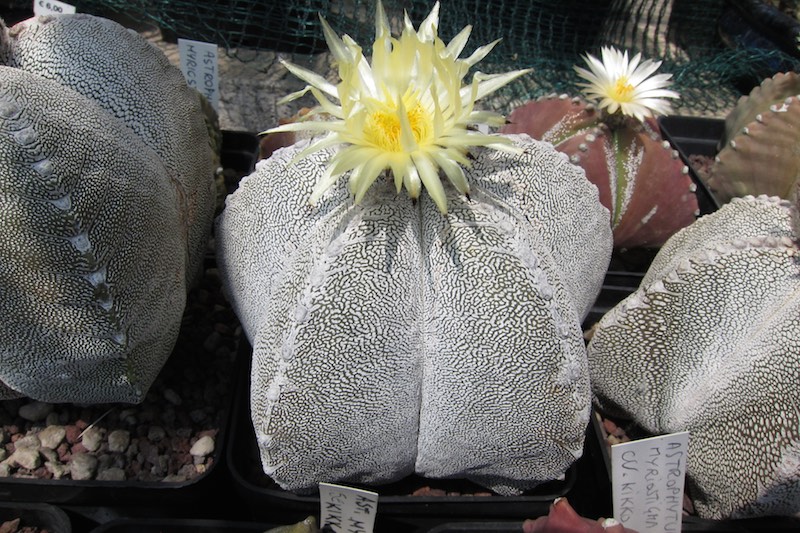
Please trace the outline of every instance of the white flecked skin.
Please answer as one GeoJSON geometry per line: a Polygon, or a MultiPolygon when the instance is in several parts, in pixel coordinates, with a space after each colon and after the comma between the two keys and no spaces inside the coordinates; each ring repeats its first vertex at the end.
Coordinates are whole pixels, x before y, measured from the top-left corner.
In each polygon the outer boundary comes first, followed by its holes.
{"type": "Polygon", "coordinates": [[[48,402],[140,402],[173,348],[185,303],[186,240],[176,228],[180,223],[178,199],[161,158],[124,125],[92,101],[70,89],[17,68],[0,66],[0,222],[0,322],[0,399],[22,395],[48,402]]]}
{"type": "Polygon", "coordinates": [[[188,86],[180,70],[171,64],[164,54],[140,35],[110,20],[85,14],[34,17],[19,23],[7,30],[5,43],[0,45],[0,63],[34,73],[70,88],[91,99],[130,128],[153,150],[161,157],[181,203],[181,218],[179,226],[187,235],[188,249],[187,279],[191,284],[201,269],[214,213],[215,197],[213,153],[198,94],[188,86]]]}
{"type": "Polygon", "coordinates": [[[397,193],[389,180],[379,179],[359,206],[353,205],[343,179],[313,207],[307,201],[330,153],[320,153],[288,166],[307,140],[276,152],[241,183],[217,221],[218,259],[225,287],[253,347],[251,411],[265,472],[286,490],[309,493],[321,481],[380,483],[395,480],[414,472],[427,476],[468,478],[508,495],[561,476],[581,453],[590,405],[586,358],[580,324],[599,291],[611,253],[612,241],[608,211],[600,205],[597,191],[580,170],[548,144],[513,135],[523,154],[516,156],[479,148],[467,176],[473,190],[468,201],[448,186],[448,214],[443,216],[424,193],[416,203],[397,193]]]}
{"type": "Polygon", "coordinates": [[[603,317],[588,347],[592,387],[602,407],[630,417],[654,434],[690,431],[687,476],[695,508],[702,517],[717,519],[769,515],[788,515],[800,513],[800,258],[792,225],[797,213],[790,203],[776,197],[738,198],[673,236],[658,255],[638,290],[603,317]]]}

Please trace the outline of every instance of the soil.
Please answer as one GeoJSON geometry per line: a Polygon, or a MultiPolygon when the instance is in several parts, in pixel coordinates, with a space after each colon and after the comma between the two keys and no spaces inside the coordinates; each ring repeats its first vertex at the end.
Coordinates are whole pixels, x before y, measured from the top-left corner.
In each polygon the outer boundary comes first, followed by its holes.
{"type": "Polygon", "coordinates": [[[144,481],[185,482],[205,473],[216,462],[215,441],[228,420],[235,379],[235,361],[240,330],[237,319],[221,292],[218,271],[213,267],[207,268],[200,284],[190,292],[178,341],[172,354],[141,404],[102,404],[98,405],[48,404],[26,398],[0,402],[0,470],[0,475],[27,478],[52,479],[95,479],[109,481],[139,480],[144,481]],[[32,446],[35,452],[26,454],[15,452],[32,446]]]}
{"type": "MultiPolygon", "coordinates": [[[[220,277],[213,258],[213,235],[201,279],[189,293],[176,346],[141,404],[136,405],[123,403],[90,405],[42,403],[28,398],[0,401],[0,487],[3,477],[46,479],[182,483],[198,478],[210,470],[218,460],[222,447],[221,438],[230,418],[238,369],[237,352],[242,331],[238,319],[222,292],[220,277]]],[[[230,165],[231,157],[223,147],[222,159],[225,183],[231,189],[252,166],[252,159],[230,165]]],[[[254,158],[255,140],[250,153],[254,158]]]]}

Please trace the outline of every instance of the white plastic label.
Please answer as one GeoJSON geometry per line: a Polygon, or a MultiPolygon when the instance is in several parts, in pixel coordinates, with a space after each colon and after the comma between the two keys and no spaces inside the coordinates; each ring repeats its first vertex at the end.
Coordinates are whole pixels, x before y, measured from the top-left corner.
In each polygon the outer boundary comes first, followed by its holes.
{"type": "Polygon", "coordinates": [[[334,484],[319,483],[320,495],[320,528],[327,526],[333,531],[339,533],[373,533],[375,517],[377,511],[378,497],[377,493],[334,484]]]}
{"type": "Polygon", "coordinates": [[[216,44],[184,39],[178,39],[178,44],[180,60],[180,66],[189,86],[197,90],[207,98],[215,110],[218,109],[219,99],[218,50],[216,44]]]}
{"type": "Polygon", "coordinates": [[[72,14],[76,13],[76,7],[69,4],[55,0],[34,0],[33,5],[33,12],[35,16],[58,14],[72,14]]]}
{"type": "Polygon", "coordinates": [[[649,438],[611,446],[612,464],[612,485],[614,517],[629,528],[650,533],[669,533],[681,531],[684,483],[688,451],[689,432],[682,432],[673,434],[649,438]]]}

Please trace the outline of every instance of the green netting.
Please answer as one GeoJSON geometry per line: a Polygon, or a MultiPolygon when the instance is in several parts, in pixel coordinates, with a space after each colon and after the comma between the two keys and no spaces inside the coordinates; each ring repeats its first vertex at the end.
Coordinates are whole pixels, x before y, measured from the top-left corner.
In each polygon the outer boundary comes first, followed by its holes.
{"type": "MultiPolygon", "coordinates": [[[[442,0],[439,34],[447,41],[467,24],[473,25],[471,43],[474,47],[502,37],[502,42],[480,66],[486,72],[532,67],[535,73],[507,88],[491,103],[500,110],[523,100],[553,92],[576,94],[578,80],[571,67],[582,63],[581,54],[588,52],[598,55],[601,45],[614,45],[664,62],[660,72],[671,72],[683,100],[678,105],[679,111],[719,113],[732,105],[737,96],[776,71],[796,69],[799,57],[793,35],[778,35],[774,29],[753,31],[748,10],[760,2],[750,0],[442,0]]],[[[80,11],[108,16],[109,12],[119,12],[131,17],[148,19],[160,27],[167,38],[181,37],[218,43],[232,56],[246,62],[254,50],[274,51],[283,55],[326,53],[318,15],[323,15],[339,33],[347,33],[368,50],[374,36],[375,0],[290,0],[282,3],[253,0],[219,0],[213,3],[190,0],[81,0],[74,3],[80,11]]],[[[416,24],[431,10],[431,0],[384,0],[384,8],[397,24],[405,10],[416,24]]]]}

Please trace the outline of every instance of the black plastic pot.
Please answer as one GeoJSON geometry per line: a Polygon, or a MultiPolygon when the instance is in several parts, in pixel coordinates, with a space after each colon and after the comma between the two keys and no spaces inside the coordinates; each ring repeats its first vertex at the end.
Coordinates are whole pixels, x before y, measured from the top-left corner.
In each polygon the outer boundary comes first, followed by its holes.
{"type": "Polygon", "coordinates": [[[240,532],[245,533],[260,533],[285,524],[273,523],[240,522],[229,520],[175,519],[171,518],[122,518],[105,523],[92,530],[91,533],[230,533],[240,532]]]}
{"type": "MultiPolygon", "coordinates": [[[[555,498],[566,495],[575,488],[579,476],[578,469],[575,465],[567,472],[565,480],[549,482],[519,496],[512,497],[467,495],[459,496],[410,496],[415,489],[428,485],[448,490],[466,492],[466,482],[458,480],[447,481],[426,479],[413,476],[389,485],[365,488],[380,493],[375,531],[399,531],[426,530],[439,524],[459,518],[480,518],[487,519],[536,517],[547,513],[551,503],[555,498]]],[[[256,441],[251,423],[248,381],[238,387],[238,396],[227,454],[227,464],[241,499],[250,510],[252,520],[268,520],[272,509],[281,509],[281,517],[288,517],[288,521],[298,521],[311,514],[319,514],[320,502],[318,495],[299,495],[283,490],[263,473],[256,441]]]]}
{"type": "Polygon", "coordinates": [[[18,503],[0,502],[0,523],[6,522],[20,518],[20,527],[35,527],[41,530],[46,530],[52,533],[71,533],[72,529],[70,520],[66,513],[60,509],[54,506],[42,503],[18,503]]]}

